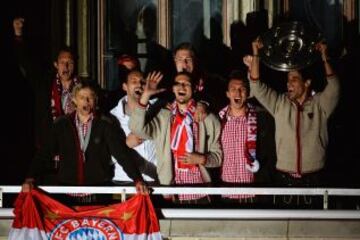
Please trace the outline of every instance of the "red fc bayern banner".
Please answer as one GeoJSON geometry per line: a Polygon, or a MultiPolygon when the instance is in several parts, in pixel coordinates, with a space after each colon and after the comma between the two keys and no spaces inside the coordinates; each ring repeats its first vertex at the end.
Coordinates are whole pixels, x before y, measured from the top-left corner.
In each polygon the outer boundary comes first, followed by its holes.
{"type": "Polygon", "coordinates": [[[20,193],[16,200],[14,212],[15,216],[9,235],[9,240],[43,240],[47,239],[54,240],[150,240],[156,240],[161,239],[160,229],[157,217],[149,196],[147,195],[137,195],[123,203],[114,204],[103,207],[88,207],[86,211],[81,208],[72,208],[61,203],[48,196],[39,190],[34,190],[27,193],[20,193]]]}

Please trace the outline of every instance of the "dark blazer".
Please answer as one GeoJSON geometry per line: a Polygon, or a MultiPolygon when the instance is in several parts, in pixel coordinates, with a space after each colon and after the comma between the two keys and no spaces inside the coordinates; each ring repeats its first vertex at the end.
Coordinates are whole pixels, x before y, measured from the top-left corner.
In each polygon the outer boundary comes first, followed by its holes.
{"type": "MultiPolygon", "coordinates": [[[[114,156],[125,171],[134,181],[143,179],[134,161],[129,158],[129,149],[121,135],[120,128],[108,118],[103,116],[97,116],[93,119],[90,138],[88,146],[85,152],[84,177],[84,185],[100,185],[111,181],[113,174],[113,169],[111,156],[114,156]]],[[[36,155],[29,171],[28,177],[40,177],[51,169],[47,167],[52,165],[54,156],[59,155],[60,157],[59,166],[57,174],[57,181],[61,184],[77,185],[77,164],[79,151],[77,145],[78,138],[75,123],[75,114],[73,114],[59,117],[54,123],[50,131],[44,144],[40,150],[36,155]]]]}

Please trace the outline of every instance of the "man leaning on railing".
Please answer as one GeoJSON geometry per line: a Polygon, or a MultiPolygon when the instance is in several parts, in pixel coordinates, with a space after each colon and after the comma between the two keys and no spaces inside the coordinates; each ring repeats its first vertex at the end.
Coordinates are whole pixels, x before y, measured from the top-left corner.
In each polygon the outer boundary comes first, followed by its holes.
{"type": "MultiPolygon", "coordinates": [[[[59,155],[60,159],[59,164],[59,169],[57,173],[58,185],[74,185],[78,186],[87,185],[109,185],[112,179],[113,173],[111,162],[111,156],[114,156],[118,162],[129,176],[133,179],[138,193],[147,193],[147,188],[137,167],[133,161],[128,160],[129,150],[116,125],[107,118],[101,115],[95,113],[97,101],[97,86],[88,81],[82,81],[74,87],[72,94],[72,100],[75,106],[76,110],[73,114],[62,116],[56,119],[42,149],[36,154],[27,177],[22,187],[22,191],[26,192],[32,189],[36,179],[40,177],[48,171],[47,166],[51,165],[51,161],[55,155],[59,155]]],[[[101,199],[96,199],[96,195],[82,194],[70,194],[68,200],[73,201],[78,204],[99,202],[104,203],[101,199]]]]}

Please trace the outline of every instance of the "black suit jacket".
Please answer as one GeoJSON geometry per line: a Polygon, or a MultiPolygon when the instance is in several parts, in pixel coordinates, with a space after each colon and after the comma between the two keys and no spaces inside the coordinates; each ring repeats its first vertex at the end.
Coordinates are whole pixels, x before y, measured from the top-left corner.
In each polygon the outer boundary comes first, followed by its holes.
{"type": "MultiPolygon", "coordinates": [[[[113,174],[113,169],[111,156],[114,156],[125,171],[134,181],[143,179],[133,159],[130,159],[129,149],[121,135],[120,128],[108,118],[103,116],[98,116],[93,119],[89,143],[85,152],[84,177],[84,185],[100,185],[111,181],[113,174]]],[[[77,185],[77,171],[78,151],[77,144],[78,138],[74,120],[75,114],[62,116],[55,121],[42,147],[35,157],[30,169],[28,176],[36,178],[47,172],[52,164],[54,156],[60,155],[59,168],[57,174],[57,181],[61,184],[77,185]]]]}

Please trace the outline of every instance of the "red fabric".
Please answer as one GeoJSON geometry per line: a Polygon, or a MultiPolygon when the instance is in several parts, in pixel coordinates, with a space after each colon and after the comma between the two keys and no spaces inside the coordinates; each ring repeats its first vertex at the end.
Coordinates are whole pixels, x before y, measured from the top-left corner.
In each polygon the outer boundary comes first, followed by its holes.
{"type": "Polygon", "coordinates": [[[173,155],[175,159],[177,168],[180,169],[185,169],[196,170],[197,166],[192,164],[186,164],[181,162],[179,158],[185,156],[186,151],[190,153],[194,151],[195,146],[195,139],[196,137],[193,132],[193,126],[197,124],[193,119],[194,117],[196,104],[193,100],[189,102],[187,109],[185,113],[180,113],[180,112],[175,102],[172,107],[173,117],[173,121],[171,127],[171,132],[170,136],[171,140],[171,147],[173,155]]]}
{"type": "Polygon", "coordinates": [[[86,123],[82,123],[78,118],[75,111],[74,116],[74,118],[73,116],[75,129],[74,130],[76,146],[78,155],[77,163],[78,175],[77,173],[78,180],[78,184],[83,186],[84,182],[84,165],[86,160],[85,155],[85,149],[82,149],[80,142],[80,138],[84,139],[91,126],[93,118],[93,115],[91,116],[90,117],[86,123]],[[79,132],[81,132],[81,134],[79,137],[79,132]]]}
{"type": "Polygon", "coordinates": [[[78,132],[77,130],[75,120],[76,122],[76,112],[74,112],[71,116],[73,125],[74,139],[76,145],[77,153],[78,156],[76,160],[77,162],[77,177],[78,185],[83,185],[84,183],[84,168],[85,158],[85,154],[81,148],[80,143],[78,132]]]}
{"type": "Polygon", "coordinates": [[[81,149],[79,152],[78,150],[78,159],[77,164],[78,172],[77,176],[78,182],[79,185],[83,185],[84,183],[84,154],[81,149]]]}
{"type": "Polygon", "coordinates": [[[61,88],[59,88],[59,82],[58,78],[53,81],[51,95],[51,104],[52,114],[53,120],[60,116],[64,114],[62,109],[61,102],[61,94],[62,90],[61,83],[60,86],[61,88]]]}
{"type": "MultiPolygon", "coordinates": [[[[178,184],[200,184],[204,183],[201,172],[200,172],[199,168],[194,169],[196,170],[186,171],[175,168],[175,183],[178,184]]],[[[185,200],[194,200],[202,198],[208,195],[200,194],[180,194],[179,196],[178,194],[178,199],[182,201],[185,200]]],[[[195,149],[198,149],[199,145],[198,133],[199,129],[197,124],[193,125],[193,130],[195,138],[195,149]]]]}
{"type": "Polygon", "coordinates": [[[113,204],[105,207],[97,206],[89,206],[85,208],[74,208],[64,205],[48,196],[40,190],[33,190],[27,193],[20,193],[15,203],[15,207],[14,211],[15,217],[9,235],[9,240],[22,239],[32,239],[36,240],[41,239],[125,239],[129,236],[139,239],[161,239],[159,223],[150,199],[149,195],[137,195],[123,203],[113,204]],[[89,235],[95,236],[96,233],[97,238],[89,238],[89,235]],[[34,237],[34,232],[38,234],[34,237]]]}
{"type": "MultiPolygon", "coordinates": [[[[72,113],[75,109],[72,105],[71,102],[71,98],[69,98],[65,106],[66,106],[65,112],[62,107],[61,98],[64,92],[61,82],[58,76],[56,76],[56,78],[53,82],[51,92],[51,111],[53,119],[54,120],[58,117],[63,115],[72,113]]],[[[77,78],[73,78],[72,84],[70,86],[68,90],[69,96],[71,93],[72,89],[78,82],[77,78]]]]}
{"type": "Polygon", "coordinates": [[[256,152],[257,131],[257,114],[254,107],[252,105],[248,104],[248,109],[246,117],[247,122],[246,123],[247,130],[246,133],[246,145],[247,163],[249,166],[253,166],[253,162],[257,161],[256,152]]]}
{"type": "MultiPolygon", "coordinates": [[[[199,147],[199,131],[198,124],[192,120],[191,129],[191,134],[193,137],[192,141],[193,145],[193,149],[187,149],[186,145],[189,139],[187,131],[184,127],[180,133],[181,134],[177,141],[175,139],[176,131],[185,120],[187,114],[190,114],[192,119],[194,115],[196,103],[194,101],[190,101],[186,114],[180,114],[175,103],[172,107],[173,116],[173,120],[171,128],[171,132],[172,152],[174,157],[175,165],[175,183],[178,185],[196,184],[200,184],[204,183],[199,167],[197,165],[189,164],[185,164],[180,162],[179,158],[183,156],[187,152],[192,152],[196,151],[199,147]]],[[[178,196],[179,200],[193,200],[201,198],[207,195],[199,194],[188,194],[184,195],[182,194],[178,196]]]]}

